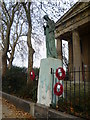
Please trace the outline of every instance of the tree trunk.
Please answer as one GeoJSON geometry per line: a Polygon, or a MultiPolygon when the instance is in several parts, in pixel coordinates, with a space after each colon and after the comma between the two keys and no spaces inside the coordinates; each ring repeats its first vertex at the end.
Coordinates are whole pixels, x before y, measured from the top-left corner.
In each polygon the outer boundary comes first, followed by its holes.
{"type": "Polygon", "coordinates": [[[2,77],[6,74],[7,66],[7,54],[2,54],[2,77]]]}
{"type": "Polygon", "coordinates": [[[26,5],[27,4],[22,2],[22,4],[25,10],[28,24],[28,33],[27,38],[28,52],[28,67],[27,80],[27,86],[31,88],[34,87],[32,85],[32,81],[30,79],[30,71],[32,70],[33,64],[33,59],[34,49],[32,47],[31,40],[31,36],[32,28],[31,19],[30,8],[31,2],[28,2],[26,7],[26,5]]]}
{"type": "Polygon", "coordinates": [[[11,69],[13,60],[13,57],[11,57],[8,65],[8,68],[11,69]]]}
{"type": "Polygon", "coordinates": [[[12,27],[7,26],[7,32],[6,39],[3,41],[5,42],[4,45],[4,50],[2,52],[2,77],[6,74],[7,66],[7,53],[9,48],[9,44],[10,32],[10,28],[12,27]]]}
{"type": "Polygon", "coordinates": [[[13,46],[12,50],[9,61],[8,68],[11,69],[13,60],[14,59],[14,55],[16,44],[16,42],[13,46]]]}
{"type": "Polygon", "coordinates": [[[32,86],[32,81],[30,79],[30,71],[32,70],[33,64],[33,59],[34,49],[32,48],[31,39],[31,28],[29,26],[28,31],[27,41],[28,49],[28,71],[27,80],[27,84],[28,86],[32,86]]]}

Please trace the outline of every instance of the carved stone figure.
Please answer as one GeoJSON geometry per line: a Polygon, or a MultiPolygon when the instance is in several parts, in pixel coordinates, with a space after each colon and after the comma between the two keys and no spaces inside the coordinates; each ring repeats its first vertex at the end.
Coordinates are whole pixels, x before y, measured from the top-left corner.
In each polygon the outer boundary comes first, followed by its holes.
{"type": "Polygon", "coordinates": [[[46,15],[45,14],[44,19],[45,19],[47,23],[45,27],[44,25],[44,33],[46,36],[46,43],[47,55],[47,59],[48,57],[57,58],[57,54],[55,44],[55,36],[54,32],[55,28],[55,24],[53,20],[52,20],[46,15]]]}

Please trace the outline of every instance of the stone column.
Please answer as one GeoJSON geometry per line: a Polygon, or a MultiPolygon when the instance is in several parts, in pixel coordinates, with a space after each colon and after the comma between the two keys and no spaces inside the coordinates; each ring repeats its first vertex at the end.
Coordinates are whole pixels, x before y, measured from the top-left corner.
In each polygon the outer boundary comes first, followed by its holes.
{"type": "Polygon", "coordinates": [[[69,40],[68,42],[68,46],[69,52],[68,50],[69,54],[68,52],[69,56],[69,70],[72,70],[73,64],[73,55],[72,57],[73,53],[72,44],[72,40],[69,40]]]}
{"type": "Polygon", "coordinates": [[[62,39],[61,41],[58,37],[57,42],[57,55],[58,59],[61,59],[62,61],[62,39]]]}
{"type": "MultiPolygon", "coordinates": [[[[73,41],[72,40],[73,44],[73,69],[75,66],[75,70],[78,71],[79,70],[79,66],[81,71],[82,71],[82,63],[81,54],[80,41],[79,32],[76,30],[75,29],[72,33],[72,37],[73,41]]],[[[75,72],[75,80],[78,81],[79,79],[79,73],[77,72],[75,72]]],[[[82,80],[82,72],[80,72],[80,80],[82,80]]]]}
{"type": "Polygon", "coordinates": [[[68,49],[69,61],[68,65],[69,73],[69,79],[72,80],[73,80],[73,71],[72,73],[73,69],[73,49],[72,44],[72,40],[71,38],[68,42],[68,47],[69,51],[68,49]]]}

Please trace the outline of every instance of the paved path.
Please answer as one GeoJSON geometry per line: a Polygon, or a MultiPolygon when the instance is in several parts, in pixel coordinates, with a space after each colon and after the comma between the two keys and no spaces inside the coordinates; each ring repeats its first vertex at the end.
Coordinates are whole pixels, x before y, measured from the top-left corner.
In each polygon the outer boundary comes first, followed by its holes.
{"type": "MultiPolygon", "coordinates": [[[[30,114],[27,113],[18,109],[16,109],[16,108],[13,104],[9,103],[7,100],[3,99],[2,101],[0,97],[0,118],[25,118],[29,118],[29,120],[34,120],[34,118],[32,118],[30,114]],[[2,102],[2,106],[1,104],[2,102]]],[[[2,119],[0,119],[0,120],[1,120],[2,119]]]]}

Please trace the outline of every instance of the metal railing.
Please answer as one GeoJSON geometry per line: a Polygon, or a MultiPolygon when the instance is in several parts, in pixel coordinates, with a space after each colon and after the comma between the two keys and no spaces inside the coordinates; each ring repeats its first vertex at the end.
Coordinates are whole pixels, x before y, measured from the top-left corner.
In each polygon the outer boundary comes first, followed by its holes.
{"type": "Polygon", "coordinates": [[[56,76],[55,78],[55,74],[56,70],[55,72],[52,68],[51,70],[52,80],[52,108],[53,106],[57,109],[61,111],[63,111],[80,117],[89,119],[90,111],[90,103],[89,88],[90,80],[89,82],[90,73],[90,69],[86,70],[85,69],[82,71],[80,70],[80,66],[77,71],[75,67],[74,68],[73,70],[67,70],[66,74],[67,78],[64,79],[62,83],[64,88],[64,90],[62,96],[56,96],[53,91],[54,91],[54,85],[56,84],[57,80],[56,76]]]}

